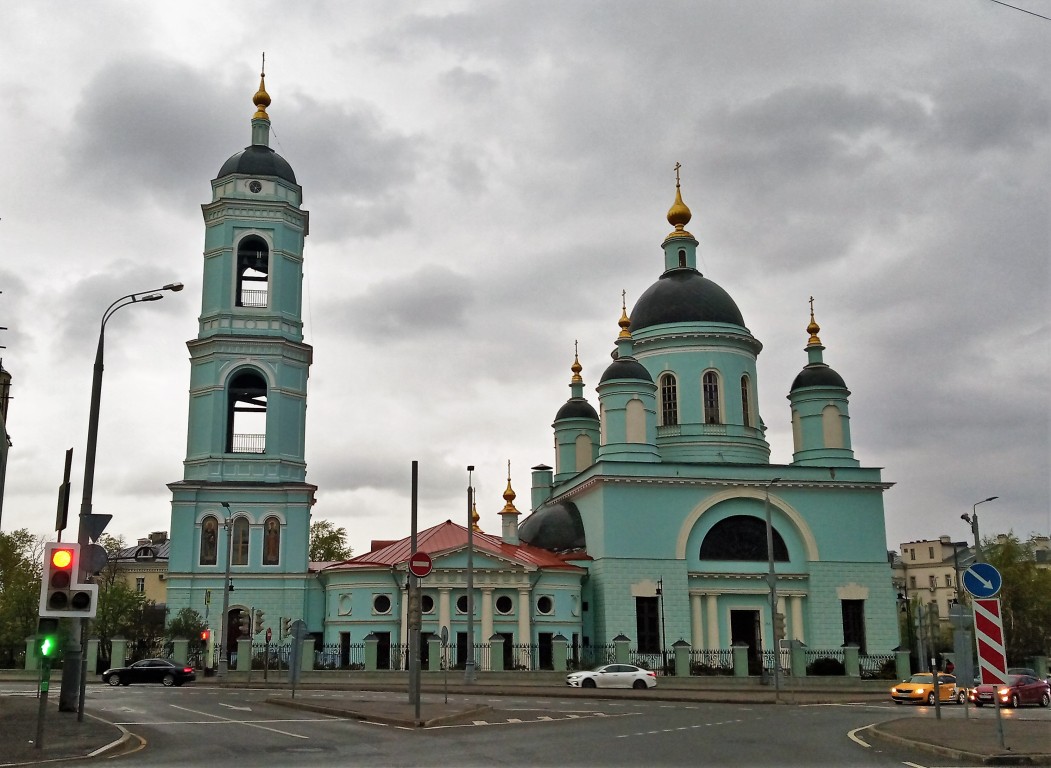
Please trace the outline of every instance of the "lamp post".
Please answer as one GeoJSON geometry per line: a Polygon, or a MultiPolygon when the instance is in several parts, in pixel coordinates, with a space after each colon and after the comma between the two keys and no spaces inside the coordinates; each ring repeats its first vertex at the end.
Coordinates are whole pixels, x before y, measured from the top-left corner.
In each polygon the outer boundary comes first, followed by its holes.
{"type": "Polygon", "coordinates": [[[467,618],[465,671],[464,682],[470,684],[475,682],[473,602],[473,497],[472,476],[474,465],[469,465],[467,469],[469,474],[469,481],[467,491],[467,571],[466,598],[467,618]]]}
{"type": "MultiPolygon", "coordinates": [[[[116,311],[132,304],[163,299],[162,291],[178,292],[184,288],[183,283],[174,282],[153,290],[128,294],[119,298],[109,305],[102,316],[93,373],[83,483],[83,490],[77,541],[83,549],[89,542],[92,532],[92,500],[103,370],[104,338],[106,324],[116,311]]],[[[64,660],[59,705],[60,711],[78,711],[78,719],[82,719],[86,670],[82,669],[85,658],[82,646],[86,619],[72,622],[69,645],[64,660]]]]}
{"type": "Polygon", "coordinates": [[[773,643],[773,660],[775,691],[775,703],[779,703],[780,691],[780,653],[777,635],[777,589],[773,545],[773,531],[770,507],[770,488],[781,480],[780,476],[769,481],[765,486],[764,505],[768,562],[768,580],[771,615],[771,636],[773,643]]]}
{"type": "Polygon", "coordinates": [[[217,673],[217,677],[224,677],[228,671],[228,633],[229,623],[228,618],[232,555],[232,521],[229,502],[223,501],[221,505],[225,511],[225,515],[223,527],[226,534],[225,553],[225,573],[223,587],[223,599],[220,623],[220,633],[219,646],[220,652],[217,673]]]}
{"type": "Polygon", "coordinates": [[[979,532],[979,524],[976,509],[978,505],[996,500],[999,496],[992,496],[974,503],[972,507],[972,514],[968,516],[965,512],[960,518],[970,524],[975,544],[975,562],[984,562],[984,555],[981,548],[979,532]]]}

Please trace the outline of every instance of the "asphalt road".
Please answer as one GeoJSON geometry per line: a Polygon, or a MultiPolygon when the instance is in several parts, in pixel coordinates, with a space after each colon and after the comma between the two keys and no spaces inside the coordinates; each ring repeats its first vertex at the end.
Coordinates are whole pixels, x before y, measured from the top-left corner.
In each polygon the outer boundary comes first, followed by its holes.
{"type": "MultiPolygon", "coordinates": [[[[88,708],[144,738],[148,748],[118,759],[126,766],[210,766],[233,764],[256,766],[477,766],[863,766],[959,766],[959,761],[908,753],[866,738],[863,726],[909,714],[929,716],[924,708],[902,708],[890,704],[830,705],[794,705],[689,703],[685,702],[450,695],[450,700],[487,704],[491,710],[474,722],[417,730],[345,720],[265,703],[266,691],[193,687],[167,689],[155,685],[124,688],[91,687],[88,708]]],[[[337,691],[300,690],[296,698],[319,703],[345,694],[337,691]]],[[[376,693],[405,701],[406,693],[376,693]]],[[[944,716],[962,716],[962,711],[946,709],[944,716]]]]}

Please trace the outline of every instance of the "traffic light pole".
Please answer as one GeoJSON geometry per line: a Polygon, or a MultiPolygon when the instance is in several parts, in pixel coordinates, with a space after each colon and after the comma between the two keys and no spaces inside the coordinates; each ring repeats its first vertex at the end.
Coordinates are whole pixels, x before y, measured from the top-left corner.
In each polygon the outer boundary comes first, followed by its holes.
{"type": "Polygon", "coordinates": [[[775,690],[775,703],[780,703],[780,646],[777,628],[777,581],[774,558],[772,524],[769,496],[769,488],[782,478],[777,477],[767,483],[764,500],[767,551],[768,555],[768,579],[770,603],[773,656],[773,663],[775,690]]]}

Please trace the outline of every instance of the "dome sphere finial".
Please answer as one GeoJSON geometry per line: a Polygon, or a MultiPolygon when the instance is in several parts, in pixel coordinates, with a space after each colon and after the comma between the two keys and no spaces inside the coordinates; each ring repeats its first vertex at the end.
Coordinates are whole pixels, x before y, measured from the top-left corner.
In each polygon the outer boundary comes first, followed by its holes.
{"type": "Polygon", "coordinates": [[[270,120],[266,110],[271,103],[271,99],[265,88],[265,53],[263,53],[263,63],[260,75],[260,83],[258,91],[253,95],[253,102],[257,109],[256,113],[253,115],[253,119],[259,119],[270,120]]]}
{"type": "Polygon", "coordinates": [[[674,234],[680,234],[689,235],[684,226],[692,219],[692,213],[682,200],[680,186],[680,179],[679,172],[681,168],[681,164],[676,162],[674,169],[676,174],[676,191],[675,200],[668,212],[667,217],[668,222],[675,228],[674,234]]]}

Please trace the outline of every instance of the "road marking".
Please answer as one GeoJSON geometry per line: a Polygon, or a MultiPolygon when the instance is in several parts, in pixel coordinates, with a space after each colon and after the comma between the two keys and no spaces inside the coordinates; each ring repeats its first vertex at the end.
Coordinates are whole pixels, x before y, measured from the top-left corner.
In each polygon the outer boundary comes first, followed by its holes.
{"type": "Polygon", "coordinates": [[[219,706],[227,707],[231,709],[248,712],[252,711],[251,707],[226,704],[221,702],[217,702],[219,706]]]}
{"type": "Polygon", "coordinates": [[[910,768],[924,768],[926,767],[919,764],[918,764],[906,761],[903,761],[903,765],[910,766],[910,768]]]}
{"type": "Polygon", "coordinates": [[[865,748],[869,748],[872,746],[856,735],[861,731],[871,728],[874,724],[870,724],[865,726],[854,729],[848,732],[848,738],[865,748]]]}
{"type": "Polygon", "coordinates": [[[238,723],[263,730],[269,731],[297,738],[306,739],[310,737],[303,735],[289,732],[256,724],[251,722],[241,721],[191,709],[172,704],[171,707],[190,712],[208,717],[212,717],[218,720],[233,723],[238,723]]]}

